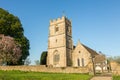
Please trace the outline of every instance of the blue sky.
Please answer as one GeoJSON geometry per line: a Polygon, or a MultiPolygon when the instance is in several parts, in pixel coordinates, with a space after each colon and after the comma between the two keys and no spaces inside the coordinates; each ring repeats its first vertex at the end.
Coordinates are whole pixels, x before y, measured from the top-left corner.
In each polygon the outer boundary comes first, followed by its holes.
{"type": "Polygon", "coordinates": [[[0,0],[0,7],[19,17],[23,26],[25,35],[30,41],[30,48],[31,46],[30,53],[30,59],[32,62],[32,64],[34,64],[34,60],[39,60],[40,56],[42,52],[47,50],[48,32],[49,22],[51,19],[55,19],[59,17],[62,17],[63,13],[70,19],[72,20],[72,33],[74,44],[75,46],[80,38],[81,43],[82,43],[93,49],[97,51],[97,52],[100,51],[108,56],[116,56],[120,55],[120,0],[0,0]]]}

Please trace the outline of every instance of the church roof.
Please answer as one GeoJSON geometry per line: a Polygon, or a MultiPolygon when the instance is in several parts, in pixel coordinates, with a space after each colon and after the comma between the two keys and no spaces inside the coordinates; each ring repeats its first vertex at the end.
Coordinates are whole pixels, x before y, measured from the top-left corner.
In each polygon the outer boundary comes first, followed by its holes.
{"type": "Polygon", "coordinates": [[[98,55],[98,53],[92,49],[88,47],[83,44],[82,44],[85,49],[92,55],[98,55]]]}
{"type": "Polygon", "coordinates": [[[96,63],[103,62],[106,60],[105,56],[96,52],[96,51],[90,48],[83,44],[82,44],[85,49],[92,55],[90,56],[94,56],[95,57],[95,61],[96,63]]]}
{"type": "MultiPolygon", "coordinates": [[[[80,43],[80,42],[79,40],[77,45],[82,45],[92,56],[95,55],[99,55],[96,51],[90,48],[85,45],[80,43]]],[[[77,48],[75,47],[77,46],[73,46],[73,49],[77,48]]]]}
{"type": "Polygon", "coordinates": [[[75,47],[77,46],[73,45],[73,49],[77,48],[75,47]]]}
{"type": "Polygon", "coordinates": [[[96,63],[103,62],[106,60],[105,56],[100,54],[95,56],[95,61],[96,63]]]}
{"type": "MultiPolygon", "coordinates": [[[[91,56],[96,57],[94,56],[99,55],[99,53],[98,53],[94,50],[81,43],[79,39],[77,45],[78,47],[78,45],[82,45],[91,55],[91,56]]],[[[74,49],[77,47],[75,46],[73,46],[73,50],[74,49]]]]}

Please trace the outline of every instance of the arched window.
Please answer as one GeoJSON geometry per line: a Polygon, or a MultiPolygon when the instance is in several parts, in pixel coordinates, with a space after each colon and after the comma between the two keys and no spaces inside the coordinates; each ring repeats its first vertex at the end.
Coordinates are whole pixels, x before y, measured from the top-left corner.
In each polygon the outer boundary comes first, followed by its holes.
{"type": "Polygon", "coordinates": [[[54,57],[54,62],[59,62],[60,57],[59,54],[55,54],[54,57]]]}
{"type": "Polygon", "coordinates": [[[55,28],[55,32],[58,32],[59,31],[59,27],[57,25],[55,28]]]}
{"type": "Polygon", "coordinates": [[[80,59],[77,59],[78,65],[79,67],[80,65],[80,59]]]}
{"type": "Polygon", "coordinates": [[[59,63],[60,57],[59,53],[57,52],[59,51],[56,51],[54,52],[53,61],[55,65],[59,63]]]}
{"type": "Polygon", "coordinates": [[[71,33],[71,30],[69,26],[68,28],[68,32],[71,33]]]}
{"type": "Polygon", "coordinates": [[[82,58],[82,66],[84,66],[84,58],[82,58]]]}

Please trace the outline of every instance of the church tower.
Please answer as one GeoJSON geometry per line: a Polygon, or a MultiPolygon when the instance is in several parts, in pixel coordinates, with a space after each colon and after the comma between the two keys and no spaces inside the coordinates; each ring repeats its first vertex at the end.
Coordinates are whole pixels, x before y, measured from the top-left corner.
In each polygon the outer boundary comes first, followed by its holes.
{"type": "Polygon", "coordinates": [[[71,54],[73,49],[72,36],[72,30],[71,21],[67,19],[67,18],[63,16],[62,18],[59,18],[55,20],[50,20],[49,30],[48,43],[48,51],[47,60],[47,64],[48,66],[59,67],[64,67],[71,66],[72,62],[70,61],[72,61],[71,54]]]}

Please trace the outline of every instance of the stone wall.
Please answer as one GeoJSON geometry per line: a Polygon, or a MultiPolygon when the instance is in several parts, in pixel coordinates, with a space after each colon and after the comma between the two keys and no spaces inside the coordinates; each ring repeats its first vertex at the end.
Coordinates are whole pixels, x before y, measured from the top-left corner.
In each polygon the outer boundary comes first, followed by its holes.
{"type": "Polygon", "coordinates": [[[79,41],[75,49],[72,54],[73,62],[73,66],[75,67],[84,66],[89,65],[87,64],[91,61],[90,57],[90,54],[87,50],[87,48],[86,50],[80,42],[79,41]]]}
{"type": "Polygon", "coordinates": [[[119,64],[115,62],[111,62],[111,67],[113,75],[120,75],[120,64],[119,64]]]}
{"type": "Polygon", "coordinates": [[[65,67],[59,68],[55,67],[57,68],[52,68],[46,67],[43,65],[44,66],[41,65],[39,66],[0,66],[0,70],[6,70],[4,71],[9,70],[14,70],[27,71],[41,72],[47,72],[60,73],[89,73],[89,71],[87,67],[78,67],[80,68],[74,67],[65,67]]]}

